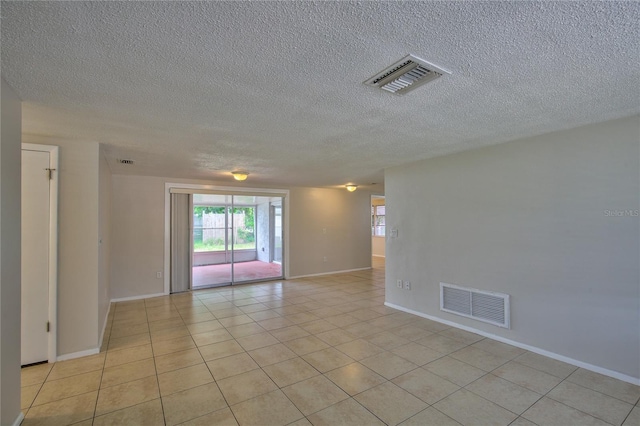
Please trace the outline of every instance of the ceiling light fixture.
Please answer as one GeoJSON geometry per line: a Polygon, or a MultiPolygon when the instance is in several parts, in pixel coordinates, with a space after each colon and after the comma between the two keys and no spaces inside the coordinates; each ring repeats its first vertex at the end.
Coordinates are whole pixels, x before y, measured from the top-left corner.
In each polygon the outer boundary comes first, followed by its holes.
{"type": "Polygon", "coordinates": [[[348,184],[344,186],[350,192],[354,192],[357,188],[359,186],[352,184],[348,184]]]}
{"type": "Polygon", "coordinates": [[[246,180],[249,174],[248,172],[240,171],[234,171],[230,173],[233,175],[234,179],[238,181],[242,181],[246,180]]]}

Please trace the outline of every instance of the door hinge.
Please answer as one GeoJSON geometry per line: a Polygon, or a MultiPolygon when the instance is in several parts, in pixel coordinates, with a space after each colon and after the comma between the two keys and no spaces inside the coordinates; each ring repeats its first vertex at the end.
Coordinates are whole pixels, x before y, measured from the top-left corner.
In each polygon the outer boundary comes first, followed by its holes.
{"type": "Polygon", "coordinates": [[[57,169],[48,168],[44,169],[48,172],[49,180],[53,179],[52,178],[52,172],[56,170],[57,169]]]}
{"type": "Polygon", "coordinates": [[[46,331],[49,332],[50,332],[50,323],[48,320],[46,326],[46,331]]]}

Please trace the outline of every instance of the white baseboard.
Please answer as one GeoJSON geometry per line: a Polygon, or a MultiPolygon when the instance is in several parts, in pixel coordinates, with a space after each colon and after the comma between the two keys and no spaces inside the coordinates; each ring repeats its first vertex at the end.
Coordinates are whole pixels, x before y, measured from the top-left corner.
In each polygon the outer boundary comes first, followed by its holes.
{"type": "Polygon", "coordinates": [[[373,269],[370,267],[363,267],[365,268],[360,268],[345,270],[343,270],[327,272],[312,274],[289,277],[286,279],[294,279],[320,276],[337,274],[344,273],[353,272],[373,269]]]}
{"type": "Polygon", "coordinates": [[[87,350],[61,355],[57,357],[57,361],[63,361],[82,357],[96,354],[100,352],[100,348],[94,348],[87,350]]]}
{"type": "Polygon", "coordinates": [[[563,362],[601,374],[629,383],[640,386],[640,378],[636,378],[628,375],[577,360],[552,352],[490,333],[430,315],[426,314],[387,302],[384,302],[385,306],[392,308],[418,316],[460,329],[484,336],[485,337],[520,348],[563,362]]]}
{"type": "Polygon", "coordinates": [[[164,296],[168,295],[163,292],[164,293],[158,293],[142,295],[125,297],[121,298],[115,298],[111,299],[111,302],[120,302],[136,300],[150,298],[164,296]]]}
{"type": "Polygon", "coordinates": [[[20,412],[18,416],[12,424],[12,426],[19,426],[25,418],[24,413],[20,412]]]}

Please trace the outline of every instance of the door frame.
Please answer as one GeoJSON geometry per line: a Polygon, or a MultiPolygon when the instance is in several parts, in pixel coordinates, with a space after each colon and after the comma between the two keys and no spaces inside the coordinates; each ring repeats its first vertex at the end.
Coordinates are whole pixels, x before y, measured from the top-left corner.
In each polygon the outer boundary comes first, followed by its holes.
{"type": "Polygon", "coordinates": [[[183,190],[187,193],[226,193],[239,195],[245,193],[250,193],[267,194],[282,197],[283,230],[283,275],[286,280],[289,276],[289,250],[284,250],[289,244],[289,196],[290,192],[288,189],[254,188],[234,187],[200,184],[178,183],[165,182],[165,187],[164,191],[165,205],[164,209],[165,213],[164,248],[164,295],[170,295],[170,283],[171,247],[170,243],[171,229],[170,210],[171,190],[183,190]]]}
{"type": "Polygon", "coordinates": [[[55,362],[57,359],[57,280],[58,258],[58,205],[59,171],[59,146],[23,143],[20,150],[45,152],[49,153],[49,167],[51,170],[51,175],[49,191],[49,249],[48,270],[49,304],[48,320],[50,326],[48,336],[48,362],[55,362]]]}
{"type": "MultiPolygon", "coordinates": [[[[381,236],[375,236],[373,232],[373,228],[371,231],[372,231],[371,236],[372,242],[371,253],[372,257],[378,257],[385,258],[386,254],[386,243],[387,239],[386,228],[385,226],[385,235],[381,236]],[[385,256],[375,255],[373,253],[373,242],[375,238],[384,238],[385,256]]],[[[370,204],[373,208],[374,204],[374,199],[381,199],[385,200],[385,196],[383,195],[372,194],[370,198],[371,198],[370,204]]],[[[372,218],[370,217],[369,216],[370,225],[372,229],[375,225],[375,224],[371,223],[372,218]]]]}

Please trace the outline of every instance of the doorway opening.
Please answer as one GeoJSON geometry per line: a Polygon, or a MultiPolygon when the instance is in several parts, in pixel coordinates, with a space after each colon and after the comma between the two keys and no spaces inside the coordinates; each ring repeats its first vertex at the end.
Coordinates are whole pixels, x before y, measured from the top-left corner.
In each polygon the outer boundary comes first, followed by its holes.
{"type": "Polygon", "coordinates": [[[237,195],[193,194],[192,289],[253,281],[282,278],[282,197],[273,197],[237,195]]]}
{"type": "Polygon", "coordinates": [[[166,216],[167,229],[169,238],[165,245],[169,255],[169,286],[164,288],[170,293],[251,282],[281,279],[285,278],[285,211],[286,191],[266,190],[241,192],[225,188],[220,189],[191,187],[174,187],[167,185],[167,203],[169,212],[166,216]]]}
{"type": "Polygon", "coordinates": [[[372,258],[374,263],[384,263],[385,257],[386,235],[386,211],[385,196],[371,195],[371,218],[372,258]]]}

